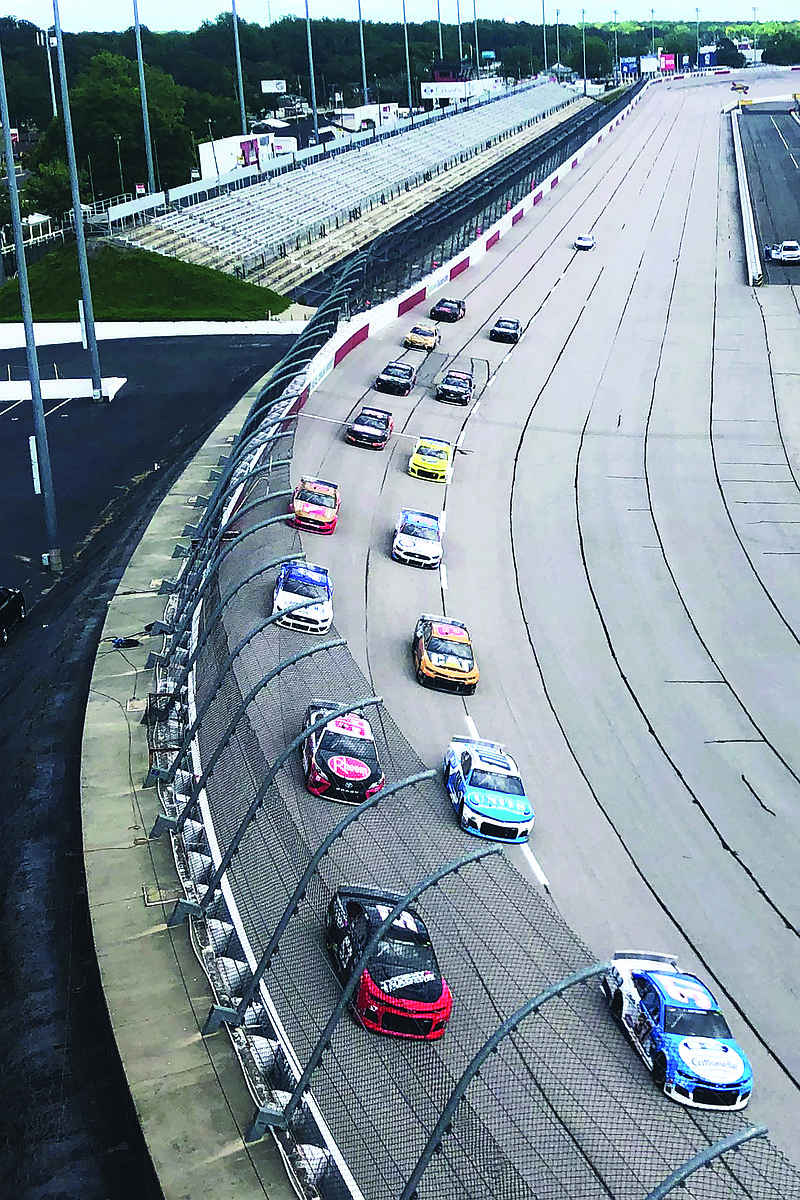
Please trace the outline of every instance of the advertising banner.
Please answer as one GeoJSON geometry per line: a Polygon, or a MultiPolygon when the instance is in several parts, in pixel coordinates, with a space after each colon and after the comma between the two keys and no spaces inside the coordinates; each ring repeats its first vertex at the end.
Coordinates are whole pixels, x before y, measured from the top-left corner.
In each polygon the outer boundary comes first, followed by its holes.
{"type": "Polygon", "coordinates": [[[261,80],[261,90],[263,94],[278,93],[286,93],[286,80],[261,80]]]}
{"type": "Polygon", "coordinates": [[[621,76],[629,78],[638,75],[638,59],[635,57],[621,57],[619,61],[621,76]]]}
{"type": "Polygon", "coordinates": [[[641,74],[656,74],[659,68],[658,59],[654,56],[647,55],[649,56],[641,56],[640,61],[641,74]]]}
{"type": "Polygon", "coordinates": [[[660,53],[659,69],[664,73],[674,73],[676,68],[675,61],[675,53],[660,53]]]}

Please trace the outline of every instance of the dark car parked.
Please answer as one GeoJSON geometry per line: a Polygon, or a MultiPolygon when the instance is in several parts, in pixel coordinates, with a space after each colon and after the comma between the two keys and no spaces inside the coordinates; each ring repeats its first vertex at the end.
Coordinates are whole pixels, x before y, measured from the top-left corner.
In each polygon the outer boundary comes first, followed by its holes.
{"type": "Polygon", "coordinates": [[[9,639],[9,630],[25,619],[26,611],[24,596],[20,590],[0,587],[0,645],[6,645],[9,639]]]}

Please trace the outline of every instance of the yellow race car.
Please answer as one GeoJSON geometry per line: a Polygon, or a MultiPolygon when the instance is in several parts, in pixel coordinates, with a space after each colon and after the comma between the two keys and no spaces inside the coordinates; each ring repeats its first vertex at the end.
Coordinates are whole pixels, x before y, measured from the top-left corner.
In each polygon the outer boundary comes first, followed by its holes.
{"type": "Polygon", "coordinates": [[[464,623],[449,617],[423,614],[417,622],[412,641],[412,661],[417,680],[421,684],[466,694],[474,694],[480,677],[469,633],[464,623]]]}
{"type": "Polygon", "coordinates": [[[427,324],[417,324],[409,331],[404,340],[403,344],[406,348],[421,349],[428,351],[434,350],[439,343],[441,335],[438,326],[427,324]]]}
{"type": "Polygon", "coordinates": [[[414,449],[409,459],[408,473],[414,477],[443,483],[448,482],[453,456],[453,448],[451,444],[445,441],[425,436],[417,437],[414,449]]]}

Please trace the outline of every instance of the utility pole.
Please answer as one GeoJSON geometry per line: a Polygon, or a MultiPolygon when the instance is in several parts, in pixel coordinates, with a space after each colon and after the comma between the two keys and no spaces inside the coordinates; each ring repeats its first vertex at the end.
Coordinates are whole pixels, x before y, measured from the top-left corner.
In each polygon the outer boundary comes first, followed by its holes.
{"type": "Polygon", "coordinates": [[[475,64],[478,77],[480,79],[480,57],[478,37],[477,12],[476,9],[476,0],[473,0],[474,25],[475,43],[475,64]]]}
{"type": "Polygon", "coordinates": [[[307,43],[310,79],[310,84],[313,118],[313,125],[315,144],[319,144],[319,127],[314,70],[311,29],[308,4],[308,0],[305,0],[306,27],[307,35],[307,43]]]}
{"type": "Polygon", "coordinates": [[[587,94],[586,63],[585,25],[585,9],[581,9],[582,36],[583,71],[583,93],[585,97],[587,94]]]}
{"type": "Polygon", "coordinates": [[[463,53],[462,32],[460,14],[460,0],[456,0],[457,19],[458,31],[459,64],[460,65],[463,61],[463,53]]]}
{"type": "Polygon", "coordinates": [[[57,117],[58,113],[54,78],[50,48],[50,35],[49,30],[37,30],[37,44],[41,45],[45,50],[47,59],[53,118],[57,117]]]}
{"type": "Polygon", "coordinates": [[[410,59],[407,20],[405,0],[402,0],[403,21],[404,35],[408,90],[408,98],[409,118],[413,125],[413,106],[412,89],[410,69],[410,59]]]}
{"type": "Polygon", "coordinates": [[[235,0],[232,0],[232,19],[234,38],[235,58],[237,74],[241,127],[242,136],[246,137],[248,132],[246,121],[245,105],[243,89],[243,77],[241,59],[239,36],[238,20],[235,0]]]}
{"type": "Polygon", "coordinates": [[[700,51],[699,19],[699,6],[696,10],[696,69],[699,69],[700,65],[699,59],[700,51]]]}
{"type": "MultiPolygon", "coordinates": [[[[363,102],[366,107],[369,103],[369,98],[368,94],[364,38],[361,0],[358,0],[358,15],[360,46],[362,77],[362,84],[363,102]]],[[[441,42],[441,23],[440,25],[440,44],[441,42]]]]}
{"type": "Polygon", "coordinates": [[[437,11],[438,31],[439,45],[440,61],[443,61],[443,52],[442,29],[440,5],[440,0],[437,0],[437,11]]]}
{"type": "Polygon", "coordinates": [[[614,10],[614,42],[615,46],[614,65],[614,80],[615,84],[619,83],[619,68],[618,45],[618,24],[617,22],[618,10],[614,10]]]}
{"type": "MultiPolygon", "coordinates": [[[[560,36],[559,25],[560,11],[557,7],[556,12],[556,50],[557,66],[560,68],[561,64],[560,59],[560,36]]],[[[560,70],[559,71],[559,80],[560,78],[560,70]]]]}
{"type": "Polygon", "coordinates": [[[102,381],[94,318],[94,314],[88,266],[82,205],[80,195],[66,73],[62,35],[58,5],[58,0],[53,0],[53,5],[62,100],[62,106],[71,189],[83,307],[83,321],[85,328],[86,344],[90,354],[92,369],[93,400],[102,401],[102,381]]]}
{"type": "Polygon", "coordinates": [[[2,120],[3,140],[18,273],[28,369],[33,409],[36,454],[32,452],[35,490],[40,485],[44,504],[45,536],[48,549],[46,562],[50,570],[60,573],[62,566],[50,460],[41,390],[38,356],[34,337],[33,322],[22,228],[7,95],[2,54],[0,49],[0,116],[2,120]]]}
{"type": "Polygon", "coordinates": [[[654,10],[655,9],[651,8],[651,50],[653,57],[655,54],[655,46],[654,23],[654,10]]]}
{"type": "Polygon", "coordinates": [[[545,0],[542,0],[542,21],[543,43],[543,73],[546,75],[548,71],[547,46],[546,31],[545,0]]]}
{"type": "Polygon", "coordinates": [[[140,26],[139,21],[137,0],[133,0],[133,5],[140,91],[142,107],[145,148],[148,174],[148,193],[152,195],[155,191],[155,180],[147,98],[140,26]]]}

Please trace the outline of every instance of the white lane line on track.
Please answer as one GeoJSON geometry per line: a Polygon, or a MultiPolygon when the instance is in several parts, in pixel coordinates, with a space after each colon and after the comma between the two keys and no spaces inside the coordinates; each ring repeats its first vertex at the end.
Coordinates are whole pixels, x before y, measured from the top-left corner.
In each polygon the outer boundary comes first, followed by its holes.
{"type": "Polygon", "coordinates": [[[448,587],[447,578],[447,572],[446,567],[444,563],[440,564],[440,575],[441,587],[443,591],[446,591],[448,587]]]}
{"type": "Polygon", "coordinates": [[[464,439],[466,430],[462,429],[457,438],[455,445],[457,450],[459,449],[464,439]]]}
{"type": "Polygon", "coordinates": [[[476,741],[480,741],[480,737],[474,721],[470,715],[466,712],[465,717],[465,721],[470,737],[476,741]]]}
{"type": "Polygon", "coordinates": [[[443,508],[440,515],[439,522],[440,531],[443,535],[446,530],[447,515],[446,508],[443,508]]]}
{"type": "Polygon", "coordinates": [[[482,401],[479,399],[473,407],[471,415],[475,415],[479,411],[482,401]]]}
{"type": "Polygon", "coordinates": [[[776,131],[796,169],[799,169],[798,164],[778,126],[773,117],[771,117],[771,121],[776,131]]]}
{"type": "Polygon", "coordinates": [[[549,894],[551,890],[549,882],[537,860],[527,844],[523,844],[521,848],[523,854],[527,860],[534,874],[541,885],[549,894]]]}

